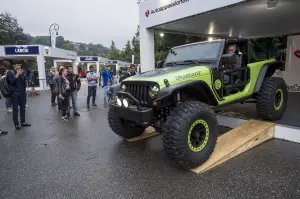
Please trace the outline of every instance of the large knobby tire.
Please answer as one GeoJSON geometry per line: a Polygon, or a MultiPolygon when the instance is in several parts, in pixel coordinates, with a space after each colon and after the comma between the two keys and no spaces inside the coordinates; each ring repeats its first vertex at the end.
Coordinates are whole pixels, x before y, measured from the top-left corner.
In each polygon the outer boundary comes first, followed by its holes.
{"type": "Polygon", "coordinates": [[[172,110],[170,115],[164,125],[162,133],[163,135],[163,144],[166,152],[171,158],[173,162],[177,164],[181,167],[185,169],[189,169],[194,168],[200,165],[206,161],[214,150],[216,142],[218,130],[218,125],[217,121],[216,116],[211,108],[207,105],[203,103],[196,101],[187,101],[182,103],[176,107],[172,110]]]}
{"type": "Polygon", "coordinates": [[[119,117],[116,113],[113,107],[109,107],[108,116],[108,121],[109,125],[113,132],[122,137],[123,138],[128,139],[133,138],[139,136],[145,131],[145,127],[139,126],[134,124],[134,123],[126,121],[125,119],[119,117]]]}
{"type": "Polygon", "coordinates": [[[259,92],[257,93],[256,100],[257,98],[256,108],[259,115],[262,119],[267,120],[273,121],[281,119],[286,109],[288,98],[288,93],[287,86],[285,82],[282,78],[276,77],[271,77],[265,79],[261,87],[259,92]]]}

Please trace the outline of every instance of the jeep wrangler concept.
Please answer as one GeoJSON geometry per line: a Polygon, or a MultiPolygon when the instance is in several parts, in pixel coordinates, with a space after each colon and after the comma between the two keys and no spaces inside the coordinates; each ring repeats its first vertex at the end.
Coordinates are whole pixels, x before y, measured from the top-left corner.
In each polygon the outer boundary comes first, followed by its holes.
{"type": "Polygon", "coordinates": [[[269,59],[267,54],[256,42],[249,40],[216,40],[204,42],[194,43],[172,48],[163,64],[159,64],[156,70],[150,71],[125,79],[121,84],[114,103],[110,106],[108,114],[108,121],[111,128],[117,135],[127,139],[141,135],[147,127],[152,126],[162,135],[163,144],[166,152],[174,162],[186,169],[194,168],[205,162],[213,152],[217,139],[218,125],[214,108],[234,103],[251,101],[255,100],[257,111],[261,118],[267,120],[277,120],[281,118],[286,108],[288,96],[287,86],[284,80],[278,77],[272,77],[276,70],[284,70],[284,64],[279,58],[269,59]],[[229,45],[235,45],[237,52],[227,53],[225,48],[229,45]]]}

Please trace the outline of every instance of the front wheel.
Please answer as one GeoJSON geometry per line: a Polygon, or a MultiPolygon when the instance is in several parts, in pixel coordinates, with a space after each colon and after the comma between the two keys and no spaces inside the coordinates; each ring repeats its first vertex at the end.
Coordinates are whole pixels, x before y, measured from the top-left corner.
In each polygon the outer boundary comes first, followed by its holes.
{"type": "Polygon", "coordinates": [[[114,132],[115,133],[123,138],[128,139],[133,138],[139,136],[145,131],[145,127],[139,126],[132,122],[127,121],[124,119],[119,117],[116,113],[113,107],[110,106],[109,108],[108,115],[108,122],[110,127],[114,132]]]}
{"type": "Polygon", "coordinates": [[[181,167],[185,169],[189,169],[194,168],[200,165],[206,161],[209,157],[213,151],[216,143],[218,127],[216,116],[211,108],[207,105],[203,103],[195,101],[188,101],[181,103],[178,107],[174,108],[164,125],[162,133],[163,135],[163,144],[166,152],[171,158],[173,162],[177,164],[181,167]]]}
{"type": "Polygon", "coordinates": [[[271,77],[265,79],[258,93],[256,98],[257,100],[256,108],[259,115],[262,119],[273,121],[281,119],[286,109],[288,98],[288,93],[287,86],[285,82],[282,78],[276,77],[271,77]]]}

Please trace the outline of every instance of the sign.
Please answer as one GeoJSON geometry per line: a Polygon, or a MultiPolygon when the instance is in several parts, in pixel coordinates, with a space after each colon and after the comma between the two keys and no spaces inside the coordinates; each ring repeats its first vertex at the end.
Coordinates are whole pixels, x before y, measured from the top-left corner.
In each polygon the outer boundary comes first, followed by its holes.
{"type": "Polygon", "coordinates": [[[80,57],[80,61],[83,62],[98,62],[98,57],[80,57]]]}
{"type": "Polygon", "coordinates": [[[8,47],[4,47],[5,51],[5,55],[39,55],[39,46],[6,46],[8,47]]]}
{"type": "Polygon", "coordinates": [[[159,25],[185,18],[193,16],[198,14],[203,13],[220,8],[229,6],[246,1],[247,0],[211,0],[207,1],[195,0],[148,0],[139,4],[139,19],[141,28],[150,28],[159,25]]]}
{"type": "Polygon", "coordinates": [[[300,92],[300,77],[299,79],[300,71],[300,35],[294,35],[288,37],[287,46],[287,53],[286,60],[285,71],[276,73],[277,76],[284,78],[288,87],[288,91],[291,92],[300,92]]]}
{"type": "Polygon", "coordinates": [[[110,60],[109,59],[108,64],[118,64],[118,61],[116,60],[110,60]]]}

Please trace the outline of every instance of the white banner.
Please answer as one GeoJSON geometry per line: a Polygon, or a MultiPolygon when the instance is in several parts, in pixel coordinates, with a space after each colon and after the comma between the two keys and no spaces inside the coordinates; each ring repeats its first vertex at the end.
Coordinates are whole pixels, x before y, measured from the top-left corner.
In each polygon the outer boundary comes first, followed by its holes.
{"type": "Polygon", "coordinates": [[[57,32],[55,31],[51,31],[51,37],[50,35],[51,39],[51,47],[55,48],[56,46],[56,40],[57,32]]]}
{"type": "Polygon", "coordinates": [[[282,72],[282,76],[285,80],[288,86],[289,92],[300,92],[300,35],[296,35],[292,36],[289,36],[287,42],[287,50],[286,61],[285,70],[286,71],[282,72]]]}

